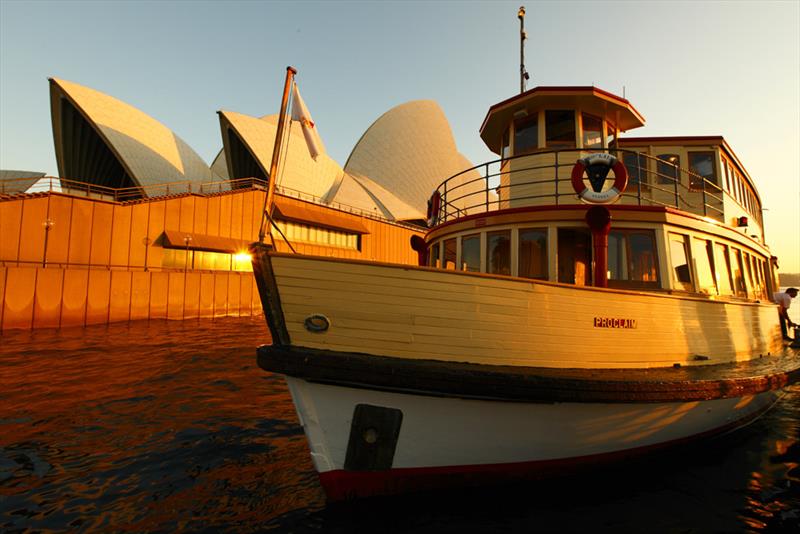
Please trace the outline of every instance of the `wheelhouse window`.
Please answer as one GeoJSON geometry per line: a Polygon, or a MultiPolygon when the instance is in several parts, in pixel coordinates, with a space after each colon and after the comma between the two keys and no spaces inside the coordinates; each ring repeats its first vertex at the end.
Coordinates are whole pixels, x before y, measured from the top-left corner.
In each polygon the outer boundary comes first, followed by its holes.
{"type": "Polygon", "coordinates": [[[492,274],[511,275],[510,263],[511,241],[510,230],[505,230],[501,231],[487,232],[487,272],[492,274]]]}
{"type": "Polygon", "coordinates": [[[715,161],[715,154],[712,150],[702,152],[689,152],[688,155],[690,172],[694,173],[690,177],[690,189],[695,190],[709,189],[718,190],[718,184],[715,161]],[[703,182],[704,178],[705,184],[703,182]]]}
{"type": "Polygon", "coordinates": [[[519,264],[518,275],[523,278],[540,279],[548,279],[547,229],[519,229],[519,264]]]}
{"type": "Polygon", "coordinates": [[[716,243],[714,247],[714,265],[716,277],[720,295],[734,295],[731,272],[730,258],[727,245],[716,243]]]}
{"type": "Polygon", "coordinates": [[[723,163],[725,175],[726,186],[726,190],[730,193],[731,191],[730,168],[728,161],[725,159],[723,159],[723,163]]]}
{"type": "Polygon", "coordinates": [[[461,270],[471,272],[480,272],[480,234],[471,235],[462,237],[461,258],[461,270]]]}
{"type": "Polygon", "coordinates": [[[511,156],[510,145],[510,134],[508,128],[504,133],[502,138],[501,149],[501,157],[503,160],[507,159],[511,156]]]}
{"type": "Polygon", "coordinates": [[[643,190],[648,187],[647,172],[647,156],[641,153],[625,153],[623,157],[623,162],[628,172],[629,181],[628,184],[628,190],[632,193],[640,188],[643,190]]]}
{"type": "Polygon", "coordinates": [[[689,256],[685,236],[678,234],[670,234],[669,239],[670,250],[673,272],[673,280],[677,288],[687,291],[692,291],[692,281],[691,272],[689,264],[689,256]]]}
{"type": "Polygon", "coordinates": [[[693,256],[695,263],[697,273],[698,291],[702,293],[711,294],[717,294],[717,289],[713,274],[714,254],[712,245],[710,241],[696,238],[692,240],[693,244],[693,256]]]}
{"type": "Polygon", "coordinates": [[[606,120],[606,147],[611,147],[614,145],[616,137],[616,128],[614,124],[606,120]]]}
{"type": "Polygon", "coordinates": [[[593,115],[581,113],[583,134],[582,138],[583,142],[583,148],[602,148],[603,144],[602,119],[593,115]]]}
{"type": "Polygon", "coordinates": [[[658,277],[655,238],[653,231],[633,230],[614,230],[609,234],[608,243],[608,278],[610,287],[654,287],[658,285],[658,277]]]}
{"type": "Polygon", "coordinates": [[[662,185],[664,184],[673,185],[679,181],[679,177],[680,157],[675,154],[661,154],[657,156],[658,161],[657,166],[657,183],[662,185]]]}
{"type": "Polygon", "coordinates": [[[430,262],[430,266],[436,268],[440,267],[440,245],[438,242],[433,245],[431,249],[430,262]]]}
{"type": "Polygon", "coordinates": [[[514,146],[514,155],[518,155],[533,152],[538,148],[538,117],[535,115],[526,118],[515,123],[514,146]]]}
{"type": "Polygon", "coordinates": [[[456,268],[457,254],[457,249],[456,238],[444,240],[444,265],[445,269],[453,270],[456,268]]]}
{"type": "Polygon", "coordinates": [[[546,146],[549,148],[575,148],[576,144],[575,119],[575,114],[573,110],[545,110],[546,146]]]}

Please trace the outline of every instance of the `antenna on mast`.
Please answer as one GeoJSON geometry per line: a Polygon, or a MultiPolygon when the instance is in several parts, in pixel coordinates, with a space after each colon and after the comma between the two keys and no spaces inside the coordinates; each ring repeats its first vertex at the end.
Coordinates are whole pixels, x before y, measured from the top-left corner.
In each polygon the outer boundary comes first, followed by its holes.
{"type": "Polygon", "coordinates": [[[520,94],[526,91],[526,82],[529,78],[529,75],[525,68],[524,61],[524,44],[527,37],[524,27],[525,7],[521,5],[518,11],[518,18],[520,21],[520,94]]]}

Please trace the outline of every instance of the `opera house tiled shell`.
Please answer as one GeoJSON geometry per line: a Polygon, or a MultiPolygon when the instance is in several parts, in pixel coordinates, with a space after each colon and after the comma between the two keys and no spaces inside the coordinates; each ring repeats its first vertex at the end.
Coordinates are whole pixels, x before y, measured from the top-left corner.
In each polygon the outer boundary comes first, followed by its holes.
{"type": "Polygon", "coordinates": [[[50,78],[51,115],[57,162],[60,178],[113,188],[140,187],[183,181],[206,182],[216,179],[209,167],[194,150],[164,125],[141,111],[115,98],[90,88],[64,80],[50,78]]]}
{"type": "MultiPolygon", "coordinates": [[[[280,176],[276,184],[281,191],[312,196],[323,204],[334,205],[356,210],[390,220],[424,220],[424,214],[400,199],[394,194],[366,177],[353,177],[343,171],[339,164],[324,153],[312,158],[303,136],[300,124],[291,120],[288,136],[289,141],[280,170],[280,176]]],[[[252,177],[267,181],[277,127],[277,114],[259,118],[228,111],[219,111],[219,117],[224,149],[215,159],[211,168],[218,174],[230,180],[252,177]]]]}
{"type": "MultiPolygon", "coordinates": [[[[458,152],[450,126],[440,106],[432,100],[418,100],[399,105],[386,112],[371,125],[355,146],[344,168],[345,172],[356,178],[366,178],[393,192],[401,200],[421,212],[426,209],[427,200],[439,184],[447,178],[472,167],[468,160],[458,152]]],[[[465,194],[474,190],[484,190],[485,184],[475,170],[463,174],[459,183],[475,181],[464,189],[465,194]]]]}

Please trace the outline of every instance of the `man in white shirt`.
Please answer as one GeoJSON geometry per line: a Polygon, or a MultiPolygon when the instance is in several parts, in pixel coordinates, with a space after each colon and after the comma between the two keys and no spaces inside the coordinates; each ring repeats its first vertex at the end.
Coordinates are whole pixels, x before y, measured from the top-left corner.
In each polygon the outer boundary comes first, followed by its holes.
{"type": "Polygon", "coordinates": [[[788,310],[791,304],[791,300],[796,297],[799,289],[791,287],[784,292],[775,292],[773,295],[773,299],[779,306],[779,315],[782,333],[785,340],[793,340],[789,337],[787,327],[797,327],[798,325],[792,322],[788,315],[788,310]]]}

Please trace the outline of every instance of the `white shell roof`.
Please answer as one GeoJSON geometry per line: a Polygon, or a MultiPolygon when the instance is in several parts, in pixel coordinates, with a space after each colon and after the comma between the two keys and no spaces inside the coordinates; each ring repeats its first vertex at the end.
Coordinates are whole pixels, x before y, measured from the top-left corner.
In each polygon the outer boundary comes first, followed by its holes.
{"type": "MultiPolygon", "coordinates": [[[[473,166],[457,150],[450,126],[440,106],[432,100],[418,100],[396,106],[377,119],[363,135],[354,148],[345,166],[345,172],[354,176],[367,177],[387,190],[392,191],[401,200],[420,212],[427,211],[427,201],[438,185],[446,179],[473,166]]],[[[477,172],[471,171],[458,179],[459,183],[481,177],[477,172]]],[[[469,186],[469,190],[482,191],[485,187],[480,181],[469,186]]]]}
{"type": "MultiPolygon", "coordinates": [[[[73,104],[93,126],[119,160],[131,177],[140,185],[147,185],[188,180],[199,182],[214,181],[214,175],[208,166],[194,150],[163,124],[136,108],[115,98],[90,88],[64,80],[52,78],[52,87],[57,87],[73,104]]],[[[57,106],[58,99],[52,100],[57,106]]]]}

